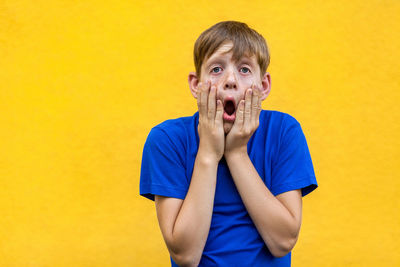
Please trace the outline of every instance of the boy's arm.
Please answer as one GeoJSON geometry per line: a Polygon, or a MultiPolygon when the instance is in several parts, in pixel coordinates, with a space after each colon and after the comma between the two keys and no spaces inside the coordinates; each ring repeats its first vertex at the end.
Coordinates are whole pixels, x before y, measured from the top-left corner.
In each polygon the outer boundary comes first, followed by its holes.
{"type": "Polygon", "coordinates": [[[212,214],[216,183],[216,177],[218,162],[213,162],[199,153],[196,158],[191,182],[185,200],[156,196],[155,200],[158,220],[163,237],[172,258],[180,266],[196,266],[199,264],[201,257],[208,235],[210,227],[212,214]]]}
{"type": "Polygon", "coordinates": [[[200,142],[194,166],[192,177],[187,195],[184,200],[156,196],[156,203],[157,215],[163,236],[171,256],[176,263],[181,266],[196,266],[199,264],[208,235],[211,223],[215,192],[218,162],[223,157],[224,149],[223,110],[223,106],[220,100],[216,101],[216,87],[210,87],[210,83],[203,85],[198,84],[200,89],[198,92],[197,99],[199,111],[199,122],[198,129],[200,142]]]}
{"type": "Polygon", "coordinates": [[[275,197],[267,188],[258,174],[246,152],[246,155],[239,154],[226,156],[226,159],[235,184],[238,190],[244,204],[258,231],[272,254],[276,257],[282,257],[291,251],[297,241],[301,223],[301,211],[302,207],[301,190],[297,190],[286,192],[275,197]]]}
{"type": "Polygon", "coordinates": [[[259,92],[255,87],[253,91],[249,90],[246,93],[245,100],[240,102],[236,120],[226,139],[225,153],[224,154],[232,176],[236,186],[244,204],[258,231],[272,254],[277,257],[282,257],[291,251],[297,240],[301,223],[301,211],[302,205],[301,190],[287,192],[275,197],[264,184],[253,165],[247,153],[247,143],[251,136],[257,128],[259,124],[259,116],[261,109],[261,98],[259,92]]]}

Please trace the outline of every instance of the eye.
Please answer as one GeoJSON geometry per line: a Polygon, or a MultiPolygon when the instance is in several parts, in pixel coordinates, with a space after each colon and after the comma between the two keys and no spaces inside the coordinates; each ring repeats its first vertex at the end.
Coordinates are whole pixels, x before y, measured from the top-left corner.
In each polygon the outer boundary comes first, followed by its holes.
{"type": "Polygon", "coordinates": [[[222,70],[222,68],[220,67],[216,67],[212,68],[211,72],[216,73],[220,72],[217,70],[222,70]]]}
{"type": "Polygon", "coordinates": [[[244,73],[249,73],[250,71],[250,69],[246,67],[244,67],[240,68],[241,72],[244,73]]]}

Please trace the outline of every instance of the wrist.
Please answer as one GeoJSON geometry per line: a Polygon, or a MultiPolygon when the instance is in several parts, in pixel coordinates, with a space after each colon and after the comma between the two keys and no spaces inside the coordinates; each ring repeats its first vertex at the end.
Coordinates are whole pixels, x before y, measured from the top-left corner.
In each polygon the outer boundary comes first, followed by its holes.
{"type": "Polygon", "coordinates": [[[240,160],[246,157],[248,157],[247,148],[247,146],[239,148],[232,150],[226,150],[224,154],[224,156],[227,161],[232,160],[240,160]]]}
{"type": "Polygon", "coordinates": [[[211,153],[201,147],[199,147],[196,157],[196,161],[197,160],[203,165],[218,165],[219,162],[222,157],[223,156],[219,157],[213,153],[211,153]]]}

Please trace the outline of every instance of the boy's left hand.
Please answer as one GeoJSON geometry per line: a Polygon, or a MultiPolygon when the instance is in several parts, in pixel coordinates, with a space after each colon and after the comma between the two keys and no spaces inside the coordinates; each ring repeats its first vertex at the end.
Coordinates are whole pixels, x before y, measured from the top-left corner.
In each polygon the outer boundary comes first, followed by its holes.
{"type": "Polygon", "coordinates": [[[261,93],[256,85],[252,85],[245,93],[245,99],[240,101],[236,114],[236,118],[234,123],[231,129],[225,138],[225,148],[224,155],[228,156],[234,153],[247,153],[247,144],[250,138],[255,131],[259,125],[259,117],[261,110],[261,93]]]}

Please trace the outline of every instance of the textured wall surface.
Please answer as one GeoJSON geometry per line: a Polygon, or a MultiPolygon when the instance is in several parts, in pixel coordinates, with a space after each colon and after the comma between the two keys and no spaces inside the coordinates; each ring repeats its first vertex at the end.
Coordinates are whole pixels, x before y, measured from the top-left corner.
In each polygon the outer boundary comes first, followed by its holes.
{"type": "Polygon", "coordinates": [[[192,54],[194,42],[203,30],[222,20],[240,20],[254,28],[266,37],[271,53],[272,92],[263,104],[264,109],[277,110],[291,114],[300,122],[307,139],[319,185],[318,189],[303,199],[303,220],[299,239],[292,253],[293,266],[400,266],[400,126],[400,36],[400,0],[256,1],[30,1],[14,0],[0,3],[0,266],[169,266],[169,257],[159,229],[153,202],[139,196],[139,181],[141,154],[147,134],[153,126],[169,118],[192,115],[196,110],[196,102],[188,91],[187,74],[194,69],[192,54]]]}

